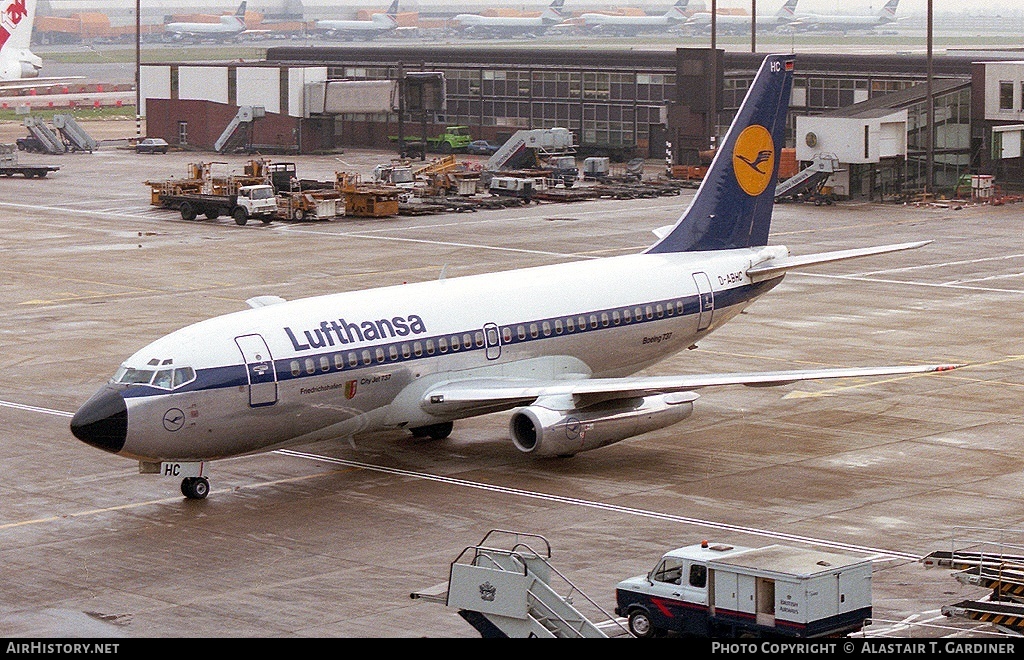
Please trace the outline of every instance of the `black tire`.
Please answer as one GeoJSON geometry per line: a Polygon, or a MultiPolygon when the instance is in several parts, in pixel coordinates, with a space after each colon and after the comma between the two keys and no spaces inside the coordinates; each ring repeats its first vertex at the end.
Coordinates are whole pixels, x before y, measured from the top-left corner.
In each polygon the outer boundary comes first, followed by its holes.
{"type": "Polygon", "coordinates": [[[628,620],[628,627],[630,632],[637,638],[652,638],[656,636],[657,630],[651,621],[647,611],[640,609],[636,609],[629,613],[628,620]]]}
{"type": "Polygon", "coordinates": [[[232,216],[237,225],[243,226],[247,223],[248,219],[248,215],[247,211],[243,208],[238,208],[233,211],[232,216]]]}
{"type": "Polygon", "coordinates": [[[194,220],[197,216],[197,212],[193,205],[188,202],[183,202],[180,207],[180,213],[183,220],[190,221],[194,220]]]}
{"type": "Polygon", "coordinates": [[[210,488],[208,479],[204,477],[187,477],[182,480],[181,487],[181,491],[185,498],[199,500],[204,499],[208,496],[210,488]]]}
{"type": "Polygon", "coordinates": [[[453,151],[452,145],[447,142],[441,142],[439,151],[443,154],[451,154],[453,151]]]}
{"type": "Polygon", "coordinates": [[[300,208],[296,208],[293,213],[293,219],[300,222],[305,220],[305,211],[300,208]]]}

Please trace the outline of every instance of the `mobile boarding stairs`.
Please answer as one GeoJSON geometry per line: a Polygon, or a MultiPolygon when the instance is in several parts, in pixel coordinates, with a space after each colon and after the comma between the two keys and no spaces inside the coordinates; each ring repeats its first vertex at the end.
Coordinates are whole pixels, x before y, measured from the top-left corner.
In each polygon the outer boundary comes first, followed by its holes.
{"type": "Polygon", "coordinates": [[[44,152],[51,154],[59,154],[75,151],[87,152],[91,153],[98,148],[98,144],[75,120],[72,115],[54,115],[52,119],[55,130],[47,126],[41,118],[31,115],[24,118],[24,125],[29,132],[38,142],[44,152]]]}
{"type": "MultiPolygon", "coordinates": [[[[837,157],[832,154],[816,154],[810,165],[793,176],[777,184],[774,199],[776,203],[790,199],[810,199],[820,205],[820,196],[822,189],[829,178],[835,173],[842,171],[837,157]]],[[[831,204],[831,199],[827,202],[831,204]]]]}
{"type": "Polygon", "coordinates": [[[458,610],[458,614],[486,638],[601,638],[631,636],[624,626],[582,592],[550,564],[551,549],[546,539],[540,536],[495,529],[490,531],[478,545],[465,548],[451,564],[448,582],[427,590],[411,593],[409,597],[443,604],[458,610]],[[573,598],[578,596],[579,606],[593,611],[592,616],[605,619],[601,626],[594,623],[577,608],[573,598]],[[495,545],[503,537],[510,540],[508,547],[502,548],[495,545]],[[567,589],[564,596],[551,584],[553,579],[560,588],[567,589]]]}

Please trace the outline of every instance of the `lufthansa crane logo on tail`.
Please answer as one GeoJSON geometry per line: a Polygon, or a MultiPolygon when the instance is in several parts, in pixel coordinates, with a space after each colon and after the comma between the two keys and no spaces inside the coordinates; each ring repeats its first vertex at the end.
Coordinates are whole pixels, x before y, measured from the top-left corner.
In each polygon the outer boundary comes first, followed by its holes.
{"type": "Polygon", "coordinates": [[[733,167],[736,178],[742,190],[751,196],[758,196],[766,189],[773,174],[775,162],[775,149],[771,135],[765,127],[757,124],[752,124],[742,131],[736,141],[733,152],[733,167]]]}

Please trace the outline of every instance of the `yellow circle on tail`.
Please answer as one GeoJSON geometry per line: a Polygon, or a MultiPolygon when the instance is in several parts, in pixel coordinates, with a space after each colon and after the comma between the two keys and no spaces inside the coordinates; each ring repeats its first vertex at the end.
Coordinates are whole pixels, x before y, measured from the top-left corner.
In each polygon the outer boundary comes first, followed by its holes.
{"type": "Polygon", "coordinates": [[[732,157],[734,173],[742,190],[751,196],[760,195],[767,187],[772,177],[775,163],[775,150],[771,135],[765,127],[757,124],[752,124],[742,131],[736,140],[732,157]]]}

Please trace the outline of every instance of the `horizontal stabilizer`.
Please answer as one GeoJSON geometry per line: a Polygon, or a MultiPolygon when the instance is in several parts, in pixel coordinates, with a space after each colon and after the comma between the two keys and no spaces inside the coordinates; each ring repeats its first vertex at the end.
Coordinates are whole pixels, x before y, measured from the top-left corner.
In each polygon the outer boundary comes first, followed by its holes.
{"type": "Polygon", "coordinates": [[[754,283],[772,278],[791,270],[821,264],[868,256],[918,248],[928,244],[933,241],[920,241],[916,242],[837,251],[800,256],[790,256],[772,259],[755,265],[747,270],[747,274],[754,283]]]}
{"type": "Polygon", "coordinates": [[[919,365],[839,368],[745,373],[733,373],[653,377],[595,378],[579,377],[556,382],[508,378],[469,379],[442,384],[428,391],[422,399],[422,409],[435,413],[448,413],[471,409],[509,407],[529,404],[540,397],[572,396],[579,408],[607,401],[686,391],[712,386],[741,385],[758,387],[783,385],[808,380],[916,374],[950,371],[965,365],[959,364],[919,365]]]}

